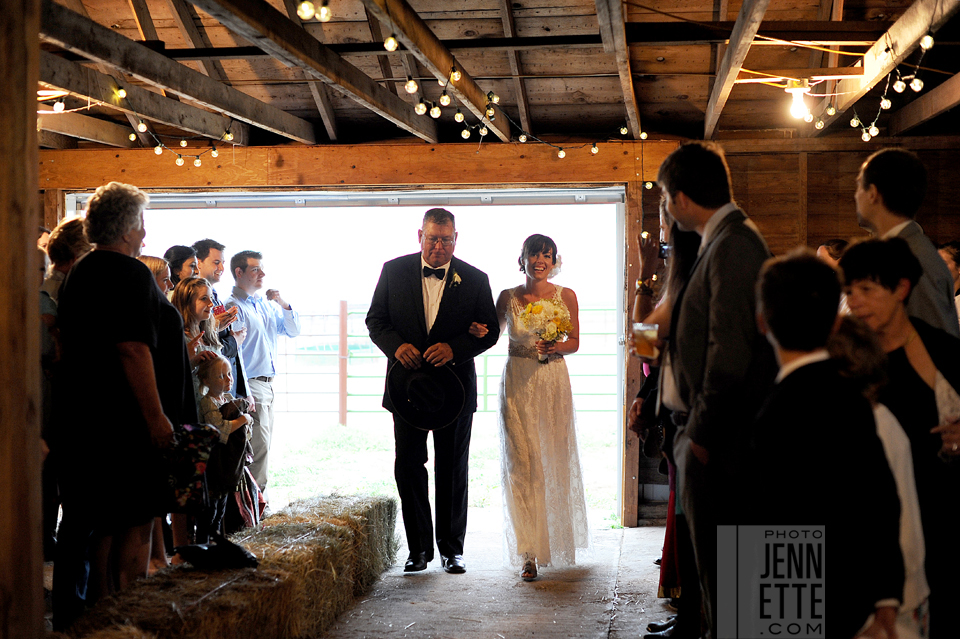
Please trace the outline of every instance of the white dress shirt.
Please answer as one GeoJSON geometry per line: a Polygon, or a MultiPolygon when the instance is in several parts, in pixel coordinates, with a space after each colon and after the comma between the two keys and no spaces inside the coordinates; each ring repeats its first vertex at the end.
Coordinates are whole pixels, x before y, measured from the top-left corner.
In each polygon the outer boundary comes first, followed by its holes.
{"type": "Polygon", "coordinates": [[[433,276],[424,277],[422,267],[426,267],[433,268],[421,257],[421,276],[423,303],[427,332],[429,333],[435,321],[444,291],[445,279],[449,272],[451,261],[437,268],[445,269],[445,278],[441,280],[433,276]]]}

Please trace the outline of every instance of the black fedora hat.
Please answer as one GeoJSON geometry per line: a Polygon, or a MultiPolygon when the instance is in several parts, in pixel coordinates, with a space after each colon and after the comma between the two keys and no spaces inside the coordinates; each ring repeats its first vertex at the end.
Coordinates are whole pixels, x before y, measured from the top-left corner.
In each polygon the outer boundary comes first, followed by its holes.
{"type": "Polygon", "coordinates": [[[398,360],[393,363],[387,376],[387,392],[394,409],[394,413],[413,426],[423,430],[437,430],[447,426],[458,418],[465,403],[465,391],[461,381],[448,366],[435,366],[425,363],[418,369],[408,369],[398,360]]]}

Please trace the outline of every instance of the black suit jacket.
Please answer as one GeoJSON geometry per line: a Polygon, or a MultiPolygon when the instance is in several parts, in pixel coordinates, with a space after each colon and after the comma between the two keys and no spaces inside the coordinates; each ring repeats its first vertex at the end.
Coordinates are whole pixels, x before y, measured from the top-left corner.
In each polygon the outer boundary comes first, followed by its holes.
{"type": "Polygon", "coordinates": [[[826,606],[831,637],[853,637],[872,612],[877,601],[890,598],[903,601],[904,564],[899,542],[900,498],[876,429],[871,405],[853,385],[839,375],[836,362],[829,360],[801,366],[776,385],[764,404],[754,425],[754,457],[750,466],[756,473],[752,516],[756,525],[825,525],[825,557],[829,557],[826,606]]]}
{"type": "MultiPolygon", "coordinates": [[[[422,293],[422,273],[420,252],[394,259],[384,264],[366,319],[366,323],[371,339],[388,358],[388,367],[394,363],[396,350],[403,344],[410,343],[422,353],[430,346],[437,343],[448,343],[453,352],[452,369],[464,385],[467,398],[461,415],[475,412],[477,405],[477,385],[474,357],[493,346],[499,338],[499,323],[487,274],[453,256],[445,278],[445,288],[432,330],[427,333],[422,293]],[[487,325],[489,331],[484,338],[476,338],[468,333],[470,324],[475,321],[487,325]]],[[[385,391],[382,405],[393,413],[393,406],[385,391]]]]}

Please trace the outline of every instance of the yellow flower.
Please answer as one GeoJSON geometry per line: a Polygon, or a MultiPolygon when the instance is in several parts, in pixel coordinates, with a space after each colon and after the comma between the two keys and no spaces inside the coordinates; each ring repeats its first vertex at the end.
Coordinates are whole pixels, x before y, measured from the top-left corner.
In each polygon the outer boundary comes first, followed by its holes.
{"type": "Polygon", "coordinates": [[[534,306],[533,305],[532,312],[534,314],[538,314],[542,313],[543,309],[543,305],[538,304],[534,306]]]}
{"type": "Polygon", "coordinates": [[[531,313],[532,309],[532,303],[528,303],[524,310],[524,313],[531,313]]]}

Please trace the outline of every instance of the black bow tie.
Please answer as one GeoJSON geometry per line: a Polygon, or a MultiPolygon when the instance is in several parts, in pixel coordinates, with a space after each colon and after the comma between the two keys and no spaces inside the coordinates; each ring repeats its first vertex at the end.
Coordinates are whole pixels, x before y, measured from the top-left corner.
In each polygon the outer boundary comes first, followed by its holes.
{"type": "Polygon", "coordinates": [[[427,266],[423,266],[423,276],[426,278],[434,275],[437,279],[442,280],[444,279],[446,269],[441,268],[439,269],[434,269],[427,266]]]}

